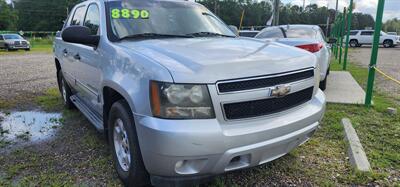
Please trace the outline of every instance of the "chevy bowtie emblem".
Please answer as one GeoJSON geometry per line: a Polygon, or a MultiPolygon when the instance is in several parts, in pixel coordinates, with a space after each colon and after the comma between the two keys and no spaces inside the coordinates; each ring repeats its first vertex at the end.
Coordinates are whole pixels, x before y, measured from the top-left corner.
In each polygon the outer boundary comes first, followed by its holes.
{"type": "Polygon", "coordinates": [[[276,97],[283,97],[289,94],[291,90],[291,87],[288,85],[279,85],[277,86],[271,90],[271,96],[276,97]]]}

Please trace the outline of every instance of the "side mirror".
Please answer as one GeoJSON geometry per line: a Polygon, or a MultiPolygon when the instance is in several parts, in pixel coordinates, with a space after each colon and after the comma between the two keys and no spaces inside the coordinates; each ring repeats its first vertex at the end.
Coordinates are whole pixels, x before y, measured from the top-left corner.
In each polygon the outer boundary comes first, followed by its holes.
{"type": "Polygon", "coordinates": [[[235,33],[234,34],[238,36],[239,34],[238,28],[237,27],[233,25],[230,25],[228,26],[231,31],[235,33]]]}
{"type": "Polygon", "coordinates": [[[62,32],[61,36],[63,40],[63,41],[71,43],[83,44],[85,45],[96,46],[98,45],[100,40],[100,36],[95,35],[91,35],[91,32],[89,28],[84,26],[72,26],[65,28],[62,32]]]}
{"type": "Polygon", "coordinates": [[[337,39],[333,38],[329,38],[329,39],[328,43],[331,44],[335,44],[337,41],[337,39]]]}

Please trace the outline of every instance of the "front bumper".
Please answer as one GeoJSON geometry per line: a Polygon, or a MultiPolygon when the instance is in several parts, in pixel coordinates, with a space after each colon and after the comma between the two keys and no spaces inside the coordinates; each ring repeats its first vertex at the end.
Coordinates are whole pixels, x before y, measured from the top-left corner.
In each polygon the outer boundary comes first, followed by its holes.
{"type": "Polygon", "coordinates": [[[28,45],[24,46],[20,45],[22,46],[10,45],[9,44],[9,48],[12,49],[30,49],[30,46],[28,45]]]}
{"type": "Polygon", "coordinates": [[[286,154],[296,147],[308,140],[316,130],[323,116],[325,109],[325,95],[320,89],[312,100],[302,105],[283,112],[261,118],[244,120],[240,123],[232,124],[221,124],[218,119],[196,120],[167,120],[147,116],[135,115],[135,120],[139,138],[139,142],[145,166],[147,170],[155,179],[176,180],[199,178],[220,174],[229,171],[260,165],[278,158],[286,154]]]}

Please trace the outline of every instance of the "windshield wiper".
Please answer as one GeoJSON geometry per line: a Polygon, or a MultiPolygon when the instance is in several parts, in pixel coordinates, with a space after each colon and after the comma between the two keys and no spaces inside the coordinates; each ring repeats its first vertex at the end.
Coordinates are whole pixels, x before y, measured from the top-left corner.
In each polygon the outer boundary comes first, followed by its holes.
{"type": "Polygon", "coordinates": [[[134,39],[151,38],[151,39],[158,38],[193,38],[193,36],[185,35],[179,35],[167,34],[149,33],[142,33],[140,34],[128,35],[120,38],[119,40],[130,39],[134,39]]]}
{"type": "Polygon", "coordinates": [[[214,36],[227,37],[231,37],[233,38],[237,36],[226,35],[218,33],[210,32],[196,32],[198,33],[193,33],[187,34],[187,36],[198,37],[205,37],[214,36]]]}

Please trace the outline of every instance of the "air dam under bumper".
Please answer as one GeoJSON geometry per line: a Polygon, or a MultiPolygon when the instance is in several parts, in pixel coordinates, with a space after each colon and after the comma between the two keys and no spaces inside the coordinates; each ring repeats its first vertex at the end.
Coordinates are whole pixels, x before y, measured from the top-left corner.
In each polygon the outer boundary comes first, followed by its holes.
{"type": "Polygon", "coordinates": [[[149,173],[159,179],[171,180],[194,179],[222,173],[228,171],[255,166],[274,160],[286,154],[296,147],[308,140],[316,130],[323,116],[325,109],[325,95],[320,89],[312,100],[302,105],[289,110],[262,118],[252,119],[244,119],[242,124],[221,124],[218,119],[196,120],[168,120],[145,116],[135,115],[136,126],[138,133],[140,146],[145,166],[149,173]]]}

